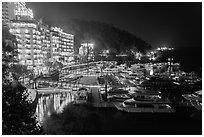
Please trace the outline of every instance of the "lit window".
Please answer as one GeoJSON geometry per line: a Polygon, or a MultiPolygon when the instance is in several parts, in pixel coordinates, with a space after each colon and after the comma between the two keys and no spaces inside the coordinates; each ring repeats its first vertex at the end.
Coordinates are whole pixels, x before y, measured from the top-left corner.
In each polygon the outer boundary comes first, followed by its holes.
{"type": "Polygon", "coordinates": [[[25,29],[25,33],[28,33],[29,32],[28,29],[25,29]]]}
{"type": "Polygon", "coordinates": [[[20,29],[16,29],[16,32],[19,33],[20,33],[20,29]]]}

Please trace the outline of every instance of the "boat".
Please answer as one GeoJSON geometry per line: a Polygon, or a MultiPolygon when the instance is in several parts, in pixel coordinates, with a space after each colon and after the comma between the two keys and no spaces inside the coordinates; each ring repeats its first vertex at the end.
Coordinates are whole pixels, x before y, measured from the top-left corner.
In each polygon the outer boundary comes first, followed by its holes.
{"type": "Polygon", "coordinates": [[[109,95],[108,98],[110,101],[117,101],[122,102],[128,99],[129,99],[133,98],[129,95],[127,94],[118,94],[114,95],[111,95],[113,96],[109,95]]]}
{"type": "Polygon", "coordinates": [[[202,102],[197,101],[193,101],[192,103],[191,101],[191,105],[197,109],[197,110],[201,110],[202,112],[202,102]]]}
{"type": "Polygon", "coordinates": [[[138,86],[136,86],[135,93],[142,93],[140,94],[144,93],[142,94],[156,95],[161,95],[161,92],[158,90],[146,89],[142,87],[138,86]]]}
{"type": "Polygon", "coordinates": [[[83,87],[81,89],[80,87],[76,94],[75,104],[76,102],[76,104],[80,104],[87,103],[88,97],[88,89],[83,87]]]}
{"type": "Polygon", "coordinates": [[[130,100],[127,100],[122,103],[114,103],[115,106],[118,110],[127,112],[140,113],[174,113],[175,111],[170,105],[166,104],[151,103],[147,102],[138,102],[133,99],[128,99],[130,100]]]}
{"type": "Polygon", "coordinates": [[[193,101],[202,101],[202,91],[198,91],[192,94],[186,94],[182,95],[186,100],[193,101]]]}
{"type": "Polygon", "coordinates": [[[129,95],[132,96],[135,100],[142,101],[152,101],[156,100],[161,99],[161,96],[159,95],[154,95],[142,93],[135,92],[137,93],[133,93],[129,95]]]}
{"type": "Polygon", "coordinates": [[[127,94],[128,92],[129,91],[122,89],[124,88],[113,88],[109,90],[108,93],[108,94],[112,95],[123,94],[127,94]]]}
{"type": "Polygon", "coordinates": [[[167,104],[171,104],[171,101],[170,100],[161,98],[161,96],[159,95],[152,95],[138,94],[134,94],[132,99],[133,99],[137,102],[147,102],[152,103],[167,104]]]}
{"type": "Polygon", "coordinates": [[[183,97],[184,98],[190,102],[190,105],[194,107],[198,110],[202,110],[202,90],[201,90],[199,91],[198,91],[192,94],[186,94],[182,95],[183,97]]]}

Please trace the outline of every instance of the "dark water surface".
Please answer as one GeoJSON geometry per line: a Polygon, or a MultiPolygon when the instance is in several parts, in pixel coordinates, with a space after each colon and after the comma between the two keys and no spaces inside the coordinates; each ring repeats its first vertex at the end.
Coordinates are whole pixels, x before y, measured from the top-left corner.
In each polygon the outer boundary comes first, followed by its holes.
{"type": "MultiPolygon", "coordinates": [[[[91,108],[93,112],[96,112],[100,118],[96,120],[100,122],[96,125],[98,130],[100,130],[92,134],[111,135],[168,135],[202,135],[202,116],[201,112],[192,107],[183,107],[179,106],[175,107],[173,106],[177,113],[167,114],[163,114],[141,113],[130,113],[119,111],[115,108],[91,108]]],[[[57,93],[53,94],[41,95],[39,99],[39,103],[37,107],[37,111],[36,112],[38,116],[38,120],[42,122],[54,113],[63,113],[63,108],[67,106],[71,102],[74,100],[74,95],[70,93],[57,93]]]]}
{"type": "MultiPolygon", "coordinates": [[[[99,110],[99,113],[102,113],[103,117],[105,117],[106,120],[104,132],[106,134],[119,134],[123,135],[127,134],[132,135],[185,135],[193,135],[202,134],[202,123],[201,116],[197,119],[195,117],[193,118],[190,117],[191,114],[196,113],[192,107],[190,110],[186,110],[186,108],[177,108],[177,112],[173,114],[157,114],[131,113],[121,112],[115,109],[103,109],[99,110]]],[[[200,113],[199,111],[197,115],[201,115],[200,113]]]]}

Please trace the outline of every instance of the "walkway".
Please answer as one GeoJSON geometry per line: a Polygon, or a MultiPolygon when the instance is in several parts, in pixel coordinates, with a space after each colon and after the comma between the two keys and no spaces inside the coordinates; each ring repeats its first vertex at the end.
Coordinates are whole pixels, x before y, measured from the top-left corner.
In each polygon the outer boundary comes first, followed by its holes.
{"type": "Polygon", "coordinates": [[[99,92],[99,88],[93,87],[91,89],[91,99],[92,97],[91,103],[93,107],[102,107],[102,101],[101,94],[99,92]]]}

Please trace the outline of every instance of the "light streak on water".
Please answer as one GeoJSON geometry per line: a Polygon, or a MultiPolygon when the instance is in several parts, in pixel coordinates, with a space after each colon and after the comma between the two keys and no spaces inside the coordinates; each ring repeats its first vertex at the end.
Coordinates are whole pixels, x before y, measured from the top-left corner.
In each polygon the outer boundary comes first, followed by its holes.
{"type": "Polygon", "coordinates": [[[36,112],[37,120],[41,123],[52,114],[55,113],[61,113],[66,105],[67,105],[71,102],[74,101],[75,96],[76,95],[70,92],[62,92],[64,93],[60,93],[44,94],[40,94],[38,99],[38,103],[36,108],[36,112]]]}

